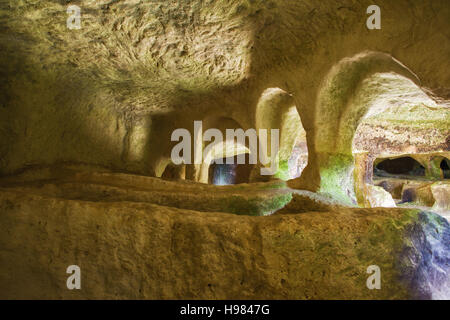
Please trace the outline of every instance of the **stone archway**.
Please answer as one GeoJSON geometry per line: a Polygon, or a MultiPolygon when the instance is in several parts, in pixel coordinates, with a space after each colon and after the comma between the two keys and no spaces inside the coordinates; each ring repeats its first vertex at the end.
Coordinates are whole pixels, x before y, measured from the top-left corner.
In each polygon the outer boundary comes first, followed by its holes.
{"type": "MultiPolygon", "coordinates": [[[[223,159],[229,158],[233,158],[236,156],[248,154],[251,152],[245,145],[239,144],[234,141],[227,140],[222,142],[216,143],[211,146],[206,154],[202,164],[200,167],[199,177],[198,181],[204,183],[210,183],[210,166],[213,164],[227,164],[223,163],[223,159]]],[[[236,158],[236,162],[233,164],[239,164],[236,158]]]]}
{"type": "Polygon", "coordinates": [[[251,172],[255,165],[250,163],[250,157],[249,153],[245,153],[245,163],[241,164],[238,163],[238,155],[231,157],[218,159],[214,159],[209,167],[208,182],[209,184],[220,185],[227,185],[234,184],[249,183],[250,177],[251,172]]]}
{"type": "MultiPolygon", "coordinates": [[[[306,133],[296,106],[293,97],[285,91],[279,88],[268,88],[262,94],[256,107],[255,116],[255,127],[257,131],[263,129],[268,131],[268,140],[269,145],[267,149],[270,153],[272,158],[276,158],[277,164],[277,170],[273,177],[285,180],[287,180],[299,177],[307,164],[308,158],[308,152],[306,138],[306,133]],[[273,129],[279,129],[279,144],[278,153],[274,156],[272,152],[270,131],[273,129]]],[[[259,179],[255,172],[252,179],[259,179]]]]}
{"type": "Polygon", "coordinates": [[[421,102],[434,103],[420,88],[418,78],[405,66],[388,54],[370,51],[361,53],[353,57],[344,59],[334,66],[323,81],[317,98],[315,122],[314,128],[307,134],[312,145],[310,149],[310,164],[306,167],[304,176],[289,183],[292,187],[325,193],[350,205],[358,203],[357,189],[363,189],[366,181],[367,166],[365,161],[371,161],[367,159],[359,163],[359,169],[355,170],[355,160],[353,152],[353,138],[358,127],[364,118],[382,113],[393,104],[387,103],[392,96],[396,98],[395,104],[410,103],[417,99],[421,102]],[[419,99],[416,95],[412,98],[407,95],[414,90],[423,94],[419,99]]]}

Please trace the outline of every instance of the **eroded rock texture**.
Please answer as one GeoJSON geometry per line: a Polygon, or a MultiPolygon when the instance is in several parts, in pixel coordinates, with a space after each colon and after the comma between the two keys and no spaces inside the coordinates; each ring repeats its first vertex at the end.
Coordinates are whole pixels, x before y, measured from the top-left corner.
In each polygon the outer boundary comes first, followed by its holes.
{"type": "MultiPolygon", "coordinates": [[[[223,195],[233,191],[235,187],[218,187],[189,183],[184,185],[185,190],[196,190],[209,203],[208,212],[186,209],[196,200],[184,198],[179,204],[180,194],[163,181],[131,175],[115,177],[103,173],[87,190],[74,190],[68,182],[58,184],[48,179],[33,184],[10,180],[3,183],[0,192],[0,239],[1,255],[0,298],[83,298],[212,299],[371,299],[448,298],[450,265],[449,248],[450,224],[443,218],[431,213],[402,209],[355,209],[340,207],[325,199],[317,199],[305,192],[300,198],[309,198],[309,209],[301,202],[293,202],[284,211],[268,217],[254,217],[212,211],[213,203],[220,203],[223,195]],[[80,266],[82,273],[82,290],[69,291],[66,287],[66,267],[73,264],[80,266]],[[367,269],[371,265],[378,265],[382,272],[382,290],[370,290],[366,287],[367,269]],[[112,190],[125,188],[130,191],[126,198],[116,195],[111,199],[112,190]],[[130,183],[140,191],[139,197],[129,188],[130,183]],[[215,197],[210,198],[205,194],[212,194],[214,188],[215,197]],[[159,198],[165,198],[165,205],[161,204],[159,198]]],[[[79,179],[90,175],[82,172],[74,177],[79,179]]],[[[244,206],[234,213],[244,213],[244,206]]]]}
{"type": "MultiPolygon", "coordinates": [[[[423,206],[444,214],[449,211],[448,173],[450,145],[450,18],[449,0],[377,0],[382,16],[382,30],[367,30],[367,8],[374,1],[250,0],[100,0],[72,1],[58,0],[0,0],[0,297],[6,298],[328,298],[449,298],[449,223],[423,206]],[[261,160],[245,170],[247,183],[231,186],[212,186],[215,159],[254,154],[246,141],[235,149],[229,139],[209,150],[202,164],[174,164],[170,153],[177,142],[171,138],[175,129],[184,128],[194,137],[195,121],[201,121],[203,130],[251,129],[268,131],[267,141],[271,141],[271,129],[279,129],[280,147],[268,163],[261,160]],[[378,162],[409,155],[423,167],[425,181],[403,181],[403,177],[373,176],[378,162]],[[65,288],[66,266],[79,263],[83,271],[83,290],[70,292],[65,288]],[[365,284],[369,265],[378,265],[382,271],[382,290],[368,290],[365,284]],[[68,4],[81,7],[81,30],[71,30],[66,27],[68,4]],[[277,162],[274,175],[264,176],[260,171],[277,162]],[[418,208],[372,208],[407,206],[410,198],[418,208]]],[[[206,147],[206,141],[194,140],[191,149],[206,147]]]]}
{"type": "MultiPolygon", "coordinates": [[[[147,174],[162,173],[170,155],[170,134],[176,128],[191,128],[194,120],[231,118],[243,128],[257,127],[258,102],[267,88],[278,88],[291,95],[291,101],[279,99],[279,109],[295,105],[305,127],[310,160],[302,179],[295,185],[315,191],[334,192],[335,180],[323,167],[333,166],[344,174],[340,182],[349,185],[345,175],[352,135],[370,103],[358,103],[356,86],[362,94],[369,89],[368,101],[376,101],[392,77],[387,77],[374,88],[372,75],[383,72],[405,77],[403,87],[412,87],[406,81],[412,81],[445,100],[449,93],[448,63],[448,22],[449,10],[446,1],[380,1],[383,14],[383,31],[368,32],[365,22],[369,1],[330,3],[311,1],[262,1],[224,0],[220,1],[90,1],[76,2],[82,9],[82,30],[70,30],[66,27],[67,1],[5,1],[1,2],[2,90],[1,128],[3,136],[1,147],[1,172],[7,175],[27,165],[60,162],[80,162],[147,174]],[[338,135],[340,141],[336,150],[334,140],[338,135]]],[[[398,101],[412,98],[406,94],[396,96],[398,101]]],[[[439,119],[444,122],[448,132],[448,115],[439,119]]]]}

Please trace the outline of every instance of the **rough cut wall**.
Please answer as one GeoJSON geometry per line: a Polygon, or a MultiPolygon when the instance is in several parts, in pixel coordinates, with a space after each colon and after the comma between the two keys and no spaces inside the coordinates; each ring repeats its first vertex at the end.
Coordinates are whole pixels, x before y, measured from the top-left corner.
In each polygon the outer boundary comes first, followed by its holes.
{"type": "Polygon", "coordinates": [[[66,29],[66,1],[2,1],[0,5],[1,48],[0,65],[2,71],[0,122],[0,169],[2,174],[9,174],[27,165],[60,162],[81,162],[154,175],[156,163],[170,151],[169,134],[173,126],[188,127],[193,121],[212,115],[228,115],[245,126],[252,126],[258,99],[266,88],[278,87],[293,95],[306,130],[311,161],[299,186],[317,189],[320,183],[316,151],[316,100],[321,84],[334,65],[343,59],[367,50],[384,52],[392,55],[416,74],[422,84],[441,97],[448,98],[450,83],[448,74],[450,46],[448,39],[450,9],[446,0],[428,1],[375,1],[382,8],[382,29],[371,31],[366,28],[366,9],[373,1],[249,1],[243,0],[199,1],[70,1],[82,7],[82,30],[66,29]],[[183,113],[190,117],[179,117],[183,113]]]}
{"type": "MultiPolygon", "coordinates": [[[[44,182],[45,188],[17,183],[0,189],[0,298],[15,299],[215,299],[367,299],[448,298],[450,225],[445,219],[434,214],[404,209],[354,209],[322,205],[305,195],[288,205],[284,213],[265,217],[254,217],[215,212],[203,212],[179,208],[180,193],[173,193],[170,183],[155,179],[127,175],[111,176],[107,174],[97,175],[97,184],[80,187],[89,175],[76,174],[78,187],[71,186],[65,173],[62,181],[44,182]],[[382,290],[369,290],[366,285],[367,269],[371,264],[381,267],[382,290]],[[68,290],[66,268],[73,263],[81,267],[81,290],[68,290]],[[314,211],[299,213],[306,209],[305,198],[314,211]],[[154,204],[162,198],[166,201],[165,205],[154,204]]],[[[201,196],[204,205],[218,203],[219,199],[208,195],[225,196],[226,192],[237,191],[238,186],[223,188],[207,185],[183,183],[176,187],[201,196]]],[[[183,205],[199,206],[184,200],[183,205]]],[[[248,203],[236,211],[248,209],[248,203]]],[[[245,187],[242,195],[253,189],[245,187]]]]}

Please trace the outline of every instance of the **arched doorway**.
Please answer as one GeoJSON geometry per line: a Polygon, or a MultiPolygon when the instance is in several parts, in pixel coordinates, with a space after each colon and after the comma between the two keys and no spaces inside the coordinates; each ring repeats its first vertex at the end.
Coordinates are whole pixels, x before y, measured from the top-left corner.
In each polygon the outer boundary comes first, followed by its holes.
{"type": "MultiPolygon", "coordinates": [[[[274,129],[279,130],[279,146],[277,155],[270,154],[275,158],[278,163],[278,169],[273,177],[283,180],[288,180],[300,177],[308,162],[308,149],[306,139],[306,134],[299,114],[293,98],[290,94],[279,88],[268,88],[263,92],[259,101],[256,107],[255,118],[255,126],[256,130],[267,130],[269,138],[267,140],[270,144],[270,131],[274,129]]],[[[271,150],[271,145],[267,148],[271,150]]]]}
{"type": "Polygon", "coordinates": [[[379,160],[374,162],[373,171],[374,176],[383,177],[407,177],[411,178],[418,177],[425,177],[425,168],[419,162],[414,159],[410,157],[399,157],[399,158],[379,160]]]}
{"type": "Polygon", "coordinates": [[[219,159],[215,159],[209,168],[209,183],[216,185],[228,185],[245,183],[249,183],[250,177],[251,172],[255,166],[254,164],[250,164],[249,154],[245,154],[245,164],[238,164],[238,155],[231,157],[219,159]]]}

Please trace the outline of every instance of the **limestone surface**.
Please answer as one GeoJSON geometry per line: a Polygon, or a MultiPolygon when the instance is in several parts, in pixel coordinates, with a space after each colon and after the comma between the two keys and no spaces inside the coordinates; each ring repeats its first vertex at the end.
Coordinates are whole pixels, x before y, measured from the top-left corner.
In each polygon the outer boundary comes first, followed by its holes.
{"type": "MultiPolygon", "coordinates": [[[[450,254],[449,215],[448,160],[450,152],[450,10],[448,0],[376,0],[382,11],[382,30],[369,30],[366,25],[367,9],[375,1],[259,0],[1,0],[0,5],[0,298],[103,299],[450,299],[450,254]],[[192,153],[207,146],[197,133],[195,122],[201,120],[204,130],[215,129],[222,134],[228,129],[280,130],[280,148],[276,151],[269,132],[266,148],[247,172],[249,183],[229,186],[211,185],[211,162],[216,158],[255,154],[247,138],[237,149],[228,139],[206,154],[206,162],[173,163],[174,131],[183,128],[189,133],[192,153]],[[373,164],[382,159],[409,155],[423,167],[425,178],[411,181],[389,177],[373,180],[373,164]],[[66,290],[67,266],[80,265],[83,290],[66,290]],[[369,290],[366,285],[368,266],[378,265],[382,273],[382,290],[369,290]],[[68,28],[68,5],[80,6],[80,29],[68,28]],[[278,163],[274,175],[260,175],[262,168],[278,163]]],[[[258,130],[257,141],[265,140],[258,130]]]]}
{"type": "MultiPolygon", "coordinates": [[[[191,210],[178,203],[157,204],[155,198],[131,197],[111,199],[103,186],[110,185],[123,186],[130,183],[145,190],[143,194],[150,194],[157,191],[161,183],[141,177],[122,175],[112,177],[98,174],[96,183],[89,188],[91,195],[81,192],[74,196],[70,187],[40,181],[36,183],[20,181],[13,185],[11,179],[0,187],[0,297],[6,299],[276,299],[432,299],[449,298],[450,264],[450,226],[447,220],[435,214],[412,209],[367,209],[335,207],[330,212],[323,206],[316,211],[303,212],[279,213],[271,216],[257,217],[219,212],[191,210]],[[378,265],[382,272],[382,290],[369,290],[366,285],[367,269],[371,265],[378,265]],[[68,290],[66,267],[77,264],[81,269],[82,290],[68,290]],[[57,194],[60,188],[66,189],[67,198],[57,194]]],[[[210,192],[203,193],[204,200],[214,202],[213,187],[190,183],[185,189],[208,188],[210,192]]],[[[91,175],[81,174],[75,175],[80,182],[91,175]]]]}

